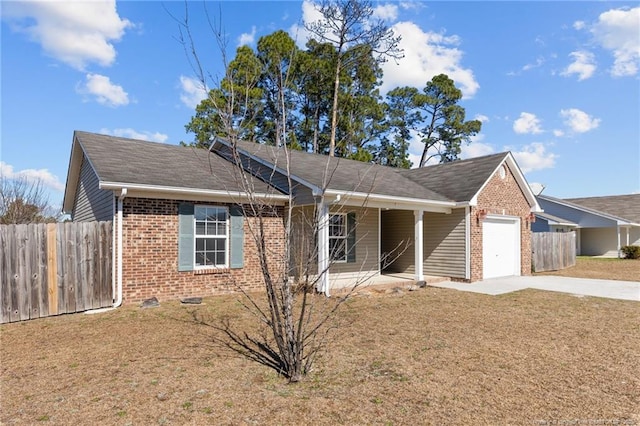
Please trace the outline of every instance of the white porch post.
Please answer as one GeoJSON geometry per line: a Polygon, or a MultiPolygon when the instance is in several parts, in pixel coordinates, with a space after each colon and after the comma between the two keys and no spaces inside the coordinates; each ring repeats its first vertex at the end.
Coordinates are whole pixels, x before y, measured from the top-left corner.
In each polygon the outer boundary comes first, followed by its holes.
{"type": "Polygon", "coordinates": [[[620,227],[618,224],[617,229],[617,246],[618,258],[622,257],[621,256],[621,238],[620,231],[620,227]]]}
{"type": "Polygon", "coordinates": [[[626,227],[626,245],[629,246],[630,244],[630,227],[626,227]]]}
{"type": "Polygon", "coordinates": [[[415,281],[424,281],[423,264],[423,210],[415,210],[414,213],[415,218],[414,225],[414,246],[415,260],[414,258],[415,266],[415,281]]]}
{"type": "Polygon", "coordinates": [[[317,286],[317,291],[324,292],[327,297],[330,297],[329,280],[329,209],[328,204],[323,200],[319,203],[318,216],[318,273],[319,277],[317,286]]]}

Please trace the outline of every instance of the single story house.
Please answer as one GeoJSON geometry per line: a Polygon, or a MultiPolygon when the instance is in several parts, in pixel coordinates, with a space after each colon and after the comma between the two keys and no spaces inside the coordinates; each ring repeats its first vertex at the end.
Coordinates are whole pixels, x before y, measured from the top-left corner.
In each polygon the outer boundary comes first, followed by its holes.
{"type": "Polygon", "coordinates": [[[263,288],[255,241],[250,236],[257,217],[249,206],[269,206],[264,226],[269,237],[264,241],[271,260],[282,260],[287,212],[292,212],[293,246],[310,259],[319,277],[318,290],[329,294],[341,278],[355,277],[365,271],[374,274],[408,274],[419,282],[428,274],[469,282],[491,277],[531,274],[531,221],[540,208],[512,154],[508,152],[417,169],[402,170],[345,159],[244,142],[231,143],[221,138],[213,142],[209,150],[178,146],[76,131],[73,138],[63,209],[75,221],[112,220],[114,225],[114,286],[116,303],[141,301],[154,295],[160,299],[210,295],[234,291],[236,283],[247,289],[263,288]],[[316,218],[317,230],[310,230],[307,218],[316,218]],[[315,251],[297,245],[308,239],[315,251]]]}
{"type": "Polygon", "coordinates": [[[544,212],[536,212],[536,221],[532,226],[532,232],[561,232],[576,231],[576,251],[577,255],[612,257],[619,257],[621,247],[627,245],[640,245],[640,194],[562,199],[540,194],[537,198],[539,204],[544,212]]]}

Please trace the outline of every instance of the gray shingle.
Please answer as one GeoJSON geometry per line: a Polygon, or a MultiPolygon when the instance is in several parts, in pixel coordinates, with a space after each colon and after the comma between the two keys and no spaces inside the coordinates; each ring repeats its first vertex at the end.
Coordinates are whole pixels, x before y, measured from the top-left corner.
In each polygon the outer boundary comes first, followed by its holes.
{"type": "MultiPolygon", "coordinates": [[[[242,186],[236,175],[237,171],[232,164],[207,150],[110,136],[78,131],[74,134],[95,169],[100,181],[107,182],[125,183],[193,189],[235,191],[242,191],[242,186]]],[[[262,182],[254,179],[256,193],[273,193],[274,189],[262,182]]]]}
{"type": "MultiPolygon", "coordinates": [[[[432,188],[427,187],[408,179],[400,173],[398,169],[342,158],[289,150],[291,162],[289,169],[292,174],[318,187],[341,191],[351,191],[381,195],[422,199],[436,201],[452,201],[432,188]]],[[[286,158],[284,149],[248,142],[241,141],[237,143],[238,148],[281,168],[286,169],[286,158]]]]}
{"type": "Polygon", "coordinates": [[[430,166],[422,168],[399,171],[404,176],[421,185],[432,189],[454,201],[459,202],[469,201],[477,193],[507,155],[507,153],[500,153],[491,155],[430,166]]]}
{"type": "Polygon", "coordinates": [[[606,196],[578,198],[570,198],[565,200],[575,204],[625,219],[635,223],[640,223],[640,194],[627,194],[629,195],[606,196]]]}

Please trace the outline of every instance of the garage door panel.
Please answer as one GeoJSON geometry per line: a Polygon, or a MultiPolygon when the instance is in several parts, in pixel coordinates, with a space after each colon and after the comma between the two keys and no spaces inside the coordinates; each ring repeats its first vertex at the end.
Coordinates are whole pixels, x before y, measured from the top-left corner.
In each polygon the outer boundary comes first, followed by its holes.
{"type": "Polygon", "coordinates": [[[483,222],[483,278],[490,278],[506,276],[520,275],[520,240],[519,223],[518,219],[486,218],[483,222]]]}

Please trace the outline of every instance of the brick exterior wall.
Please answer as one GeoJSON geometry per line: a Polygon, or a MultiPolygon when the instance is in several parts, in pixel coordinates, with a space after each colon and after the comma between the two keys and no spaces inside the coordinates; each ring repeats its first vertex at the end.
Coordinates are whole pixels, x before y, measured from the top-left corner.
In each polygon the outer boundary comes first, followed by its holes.
{"type": "Polygon", "coordinates": [[[471,208],[470,222],[471,246],[471,282],[483,279],[483,248],[482,221],[477,218],[477,211],[483,209],[490,215],[500,215],[516,217],[520,217],[521,253],[520,259],[521,267],[521,275],[531,275],[531,233],[529,219],[530,205],[508,166],[505,162],[506,171],[505,178],[500,178],[498,171],[491,178],[479,195],[477,206],[471,208]]]}
{"type": "MultiPolygon", "coordinates": [[[[155,296],[161,301],[188,297],[202,297],[234,292],[238,291],[238,285],[247,291],[264,290],[264,282],[259,261],[258,251],[250,229],[257,224],[258,218],[244,218],[244,268],[216,270],[178,272],[178,205],[184,201],[138,198],[125,198],[123,209],[123,303],[136,303],[155,296]]],[[[279,209],[277,215],[264,218],[267,250],[270,265],[277,271],[279,262],[282,258],[285,246],[284,239],[283,210],[279,209]]],[[[200,203],[211,205],[225,205],[218,203],[200,203]]]]}

